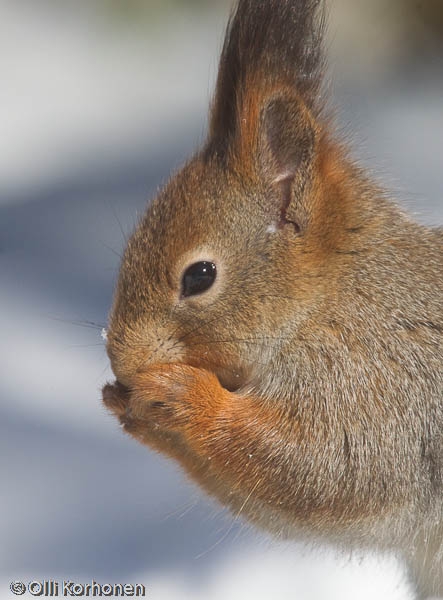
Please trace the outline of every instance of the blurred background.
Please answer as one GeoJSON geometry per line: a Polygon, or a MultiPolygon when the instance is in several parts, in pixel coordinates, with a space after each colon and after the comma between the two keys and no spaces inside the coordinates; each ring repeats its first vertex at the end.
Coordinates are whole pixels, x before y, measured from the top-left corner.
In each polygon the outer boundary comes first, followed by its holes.
{"type": "MultiPolygon", "coordinates": [[[[125,436],[100,404],[100,387],[112,378],[100,332],[106,323],[121,252],[130,231],[156,190],[205,137],[206,115],[230,3],[226,0],[0,0],[0,429],[1,482],[0,511],[0,598],[11,598],[10,580],[72,579],[82,583],[144,583],[152,600],[279,598],[301,599],[403,599],[411,596],[400,566],[391,558],[337,556],[327,549],[308,549],[299,544],[280,544],[238,522],[189,483],[176,466],[125,436]]],[[[356,156],[418,220],[430,224],[443,224],[443,4],[441,0],[331,0],[329,40],[331,93],[341,131],[345,132],[356,156]]]]}

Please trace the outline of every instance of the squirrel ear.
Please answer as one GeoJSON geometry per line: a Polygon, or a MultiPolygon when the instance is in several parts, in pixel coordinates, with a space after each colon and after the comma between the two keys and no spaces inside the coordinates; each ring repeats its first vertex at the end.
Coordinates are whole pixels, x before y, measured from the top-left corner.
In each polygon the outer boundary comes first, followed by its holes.
{"type": "Polygon", "coordinates": [[[298,100],[282,97],[278,97],[270,100],[262,111],[260,127],[261,133],[259,137],[261,170],[274,182],[293,181],[300,173],[300,169],[305,172],[311,162],[314,153],[316,137],[313,123],[307,110],[298,100]]]}
{"type": "Polygon", "coordinates": [[[214,99],[212,103],[209,126],[210,140],[218,146],[218,152],[223,153],[238,134],[244,118],[248,119],[264,98],[276,94],[277,90],[290,90],[298,95],[315,117],[322,108],[319,94],[324,69],[323,50],[323,37],[325,25],[323,0],[238,0],[237,7],[228,25],[221,55],[214,99]]]}
{"type": "Polygon", "coordinates": [[[298,233],[303,226],[305,219],[305,211],[303,207],[302,199],[304,190],[311,177],[313,160],[317,144],[317,134],[314,122],[307,108],[297,98],[280,96],[269,100],[262,112],[259,126],[258,153],[258,171],[265,184],[270,185],[277,189],[279,193],[280,209],[280,226],[291,223],[298,233]]]}
{"type": "Polygon", "coordinates": [[[295,203],[287,195],[301,197],[300,185],[304,187],[309,178],[318,130],[316,122],[322,111],[321,89],[324,67],[322,44],[324,29],[324,0],[238,0],[237,7],[228,25],[220,62],[215,94],[212,104],[209,123],[209,137],[203,156],[215,156],[228,163],[245,177],[260,178],[267,184],[279,184],[285,188],[285,216],[295,203]]]}

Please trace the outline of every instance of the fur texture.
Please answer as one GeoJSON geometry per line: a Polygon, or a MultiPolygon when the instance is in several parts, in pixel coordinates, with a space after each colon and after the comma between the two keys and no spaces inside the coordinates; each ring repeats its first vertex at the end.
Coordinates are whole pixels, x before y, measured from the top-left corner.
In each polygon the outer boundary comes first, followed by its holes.
{"type": "Polygon", "coordinates": [[[241,0],[228,27],[210,119],[210,135],[205,145],[154,199],[129,242],[121,266],[108,333],[108,351],[117,382],[104,388],[104,401],[134,437],[179,461],[192,477],[210,493],[258,525],[284,535],[303,535],[353,546],[399,550],[410,565],[419,594],[443,593],[441,553],[443,490],[443,232],[417,225],[401,212],[348,157],[325,115],[322,92],[324,8],[318,0],[241,0]],[[185,298],[181,295],[182,275],[188,266],[205,259],[218,267],[215,284],[202,294],[185,298]]]}

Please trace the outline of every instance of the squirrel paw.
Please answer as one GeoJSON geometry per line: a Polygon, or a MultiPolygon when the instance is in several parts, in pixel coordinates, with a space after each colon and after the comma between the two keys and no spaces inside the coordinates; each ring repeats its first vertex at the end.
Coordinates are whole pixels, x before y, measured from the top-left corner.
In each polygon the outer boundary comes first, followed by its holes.
{"type": "Polygon", "coordinates": [[[103,390],[103,402],[119,419],[125,431],[136,437],[151,436],[156,433],[169,432],[185,433],[191,431],[205,431],[215,413],[218,402],[224,392],[216,376],[204,370],[181,364],[163,364],[152,366],[147,370],[134,376],[130,390],[118,383],[105,386],[103,390]]]}

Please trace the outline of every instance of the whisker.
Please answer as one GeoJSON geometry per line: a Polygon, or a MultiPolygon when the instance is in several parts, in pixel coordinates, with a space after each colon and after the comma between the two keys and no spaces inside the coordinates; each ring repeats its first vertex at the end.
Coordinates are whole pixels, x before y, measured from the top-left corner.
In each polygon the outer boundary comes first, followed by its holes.
{"type": "MultiPolygon", "coordinates": [[[[212,368],[214,372],[215,371],[219,369],[222,369],[229,372],[233,375],[237,374],[237,370],[226,365],[220,362],[217,362],[213,360],[209,360],[205,357],[204,361],[205,365],[212,368]]],[[[266,365],[267,364],[256,360],[254,360],[254,364],[259,365],[265,367],[266,365]]]]}
{"type": "MultiPolygon", "coordinates": [[[[237,373],[237,369],[229,367],[230,366],[223,364],[225,363],[214,361],[216,360],[208,360],[206,356],[204,359],[204,363],[210,367],[215,371],[219,369],[222,369],[231,373],[234,375],[237,373]]],[[[254,360],[254,364],[261,366],[266,367],[266,363],[256,360],[254,360]]]]}
{"type": "Polygon", "coordinates": [[[188,344],[188,347],[197,346],[201,346],[220,343],[220,344],[227,343],[242,343],[257,344],[261,342],[272,340],[273,341],[283,341],[293,339],[292,337],[267,336],[263,337],[259,337],[246,339],[237,338],[221,339],[210,340],[199,342],[193,342],[190,344],[188,344]]]}
{"type": "Polygon", "coordinates": [[[210,324],[224,316],[226,313],[231,312],[231,308],[230,308],[228,309],[227,309],[221,313],[217,314],[214,318],[209,320],[210,321],[203,321],[196,327],[189,331],[188,331],[179,338],[178,341],[181,342],[187,337],[193,333],[210,324]]]}
{"type": "MultiPolygon", "coordinates": [[[[179,342],[183,341],[187,337],[192,334],[198,331],[208,325],[221,318],[227,313],[232,312],[232,308],[230,307],[218,314],[212,319],[208,320],[203,320],[195,327],[190,330],[186,331],[183,335],[178,338],[179,342]]],[[[288,300],[292,301],[297,299],[295,297],[278,294],[260,294],[259,298],[263,299],[272,298],[288,300]]],[[[317,278],[321,276],[314,275],[312,276],[306,276],[303,278],[317,278]]],[[[178,328],[176,328],[173,333],[174,335],[178,328]]]]}
{"type": "Polygon", "coordinates": [[[255,491],[259,484],[260,484],[262,480],[260,477],[256,482],[234,517],[230,525],[225,533],[211,546],[206,550],[195,557],[196,561],[211,552],[227,538],[237,523],[240,516],[246,505],[255,491]]]}
{"type": "Polygon", "coordinates": [[[196,501],[191,501],[179,507],[164,514],[160,521],[163,522],[173,517],[182,518],[190,512],[195,509],[196,505],[196,501]]]}
{"type": "Polygon", "coordinates": [[[118,216],[114,206],[110,200],[108,199],[107,201],[118,224],[124,241],[126,246],[128,242],[127,236],[124,230],[121,222],[118,216]]]}
{"type": "MultiPolygon", "coordinates": [[[[178,338],[177,342],[181,342],[189,336],[194,333],[209,325],[215,321],[222,318],[226,314],[232,312],[232,308],[228,307],[227,309],[219,313],[209,320],[202,320],[198,325],[187,331],[178,338]]],[[[283,295],[279,294],[260,294],[259,298],[262,299],[276,298],[277,299],[289,300],[292,301],[297,299],[292,296],[283,295]]],[[[174,336],[180,327],[180,325],[175,328],[171,334],[171,337],[175,337],[174,336]]],[[[310,276],[308,275],[303,278],[317,278],[321,276],[314,275],[310,276]]],[[[178,304],[172,310],[172,315],[177,310],[178,304]]]]}
{"type": "Polygon", "coordinates": [[[122,254],[120,253],[116,250],[110,246],[105,243],[106,242],[101,241],[100,243],[107,249],[109,250],[118,257],[119,257],[120,260],[122,260],[122,254]]]}
{"type": "Polygon", "coordinates": [[[104,347],[104,344],[102,343],[96,343],[92,344],[78,344],[66,346],[69,348],[85,348],[100,347],[104,347]]]}
{"type": "MultiPolygon", "coordinates": [[[[107,370],[110,370],[110,367],[109,362],[103,369],[100,374],[95,381],[97,382],[102,380],[102,379],[104,375],[107,370]]],[[[112,371],[111,372],[112,374],[112,371]]]]}
{"type": "MultiPolygon", "coordinates": [[[[182,324],[179,324],[171,333],[170,337],[173,338],[177,332],[180,328],[182,324]]],[[[179,305],[175,305],[172,310],[172,313],[173,315],[179,305]]],[[[189,322],[190,324],[190,319],[186,319],[185,321],[185,325],[187,325],[189,322]]],[[[180,341],[180,340],[181,339],[177,340],[180,341]]]]}
{"type": "Polygon", "coordinates": [[[85,320],[75,320],[65,319],[60,317],[56,317],[48,315],[47,318],[52,320],[70,324],[77,326],[98,330],[102,330],[106,328],[106,325],[99,324],[91,321],[85,320]]]}

